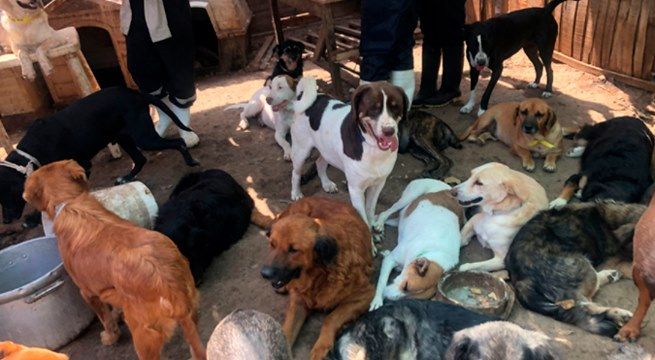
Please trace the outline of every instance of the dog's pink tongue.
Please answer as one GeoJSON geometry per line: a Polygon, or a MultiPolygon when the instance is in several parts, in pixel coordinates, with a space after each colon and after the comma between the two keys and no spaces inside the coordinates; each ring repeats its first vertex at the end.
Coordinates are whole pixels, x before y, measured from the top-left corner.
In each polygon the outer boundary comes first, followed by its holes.
{"type": "Polygon", "coordinates": [[[395,136],[387,137],[383,136],[378,139],[378,144],[379,148],[383,150],[387,150],[396,151],[398,147],[398,140],[395,136]]]}

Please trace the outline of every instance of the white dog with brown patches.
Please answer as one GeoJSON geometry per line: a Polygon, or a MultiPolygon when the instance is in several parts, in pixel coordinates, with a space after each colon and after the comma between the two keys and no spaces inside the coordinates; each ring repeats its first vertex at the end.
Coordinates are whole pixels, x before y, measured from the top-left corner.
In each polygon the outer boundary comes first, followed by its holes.
{"type": "Polygon", "coordinates": [[[33,80],[37,77],[30,54],[35,54],[44,75],[50,75],[54,69],[47,55],[48,50],[63,44],[67,41],[55,31],[48,23],[47,15],[40,0],[0,0],[0,24],[7,33],[7,38],[12,51],[20,61],[23,78],[33,80]]]}
{"type": "Polygon", "coordinates": [[[461,206],[480,206],[481,210],[468,221],[461,232],[462,246],[467,246],[473,236],[476,236],[481,245],[492,250],[494,254],[493,258],[485,261],[464,264],[459,267],[460,271],[472,270],[489,271],[495,271],[504,269],[504,260],[514,237],[521,227],[538,212],[548,208],[548,200],[544,188],[532,178],[520,172],[512,170],[506,165],[498,163],[487,163],[472,170],[470,178],[452,189],[452,195],[456,196],[461,206]]]}
{"type": "Polygon", "coordinates": [[[316,162],[316,167],[323,189],[329,193],[337,192],[337,185],[328,178],[326,170],[329,164],[343,171],[346,177],[351,203],[368,225],[373,222],[378,198],[383,187],[396,162],[398,145],[398,124],[407,114],[409,101],[402,89],[385,82],[378,82],[359,86],[353,95],[350,105],[318,93],[316,79],[305,77],[300,80],[297,89],[299,99],[294,105],[295,113],[291,131],[293,141],[292,148],[292,160],[293,164],[291,197],[293,201],[304,197],[300,189],[301,168],[313,148],[319,149],[320,155],[316,162]]]}
{"type": "Polygon", "coordinates": [[[379,215],[373,226],[374,230],[381,232],[387,219],[396,212],[400,211],[398,222],[398,245],[391,251],[384,254],[375,295],[370,306],[371,311],[383,306],[383,298],[395,300],[405,297],[421,299],[430,299],[436,294],[438,284],[444,272],[453,268],[459,262],[459,251],[461,242],[460,229],[465,221],[463,209],[450,194],[451,187],[443,182],[431,179],[421,179],[410,182],[402,194],[400,199],[387,210],[379,215]],[[392,269],[402,266],[402,271],[391,284],[387,285],[392,269]]]}

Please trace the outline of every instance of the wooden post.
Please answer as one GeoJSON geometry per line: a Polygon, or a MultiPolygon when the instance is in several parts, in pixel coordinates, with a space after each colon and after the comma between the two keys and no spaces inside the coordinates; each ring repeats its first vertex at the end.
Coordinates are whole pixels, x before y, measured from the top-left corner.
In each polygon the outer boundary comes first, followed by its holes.
{"type": "Polygon", "coordinates": [[[4,148],[7,155],[13,151],[14,149],[10,139],[2,123],[2,119],[0,117],[0,145],[4,148]]]}
{"type": "Polygon", "coordinates": [[[272,24],[275,36],[276,43],[281,44],[284,40],[284,36],[280,20],[279,9],[278,4],[278,0],[269,0],[269,4],[271,16],[272,24]]]}
{"type": "Polygon", "coordinates": [[[335,34],[334,21],[332,10],[329,6],[323,8],[322,25],[322,32],[324,36],[326,61],[328,61],[330,74],[331,74],[332,83],[335,94],[338,98],[343,98],[344,94],[342,86],[341,73],[339,65],[336,61],[336,55],[337,51],[335,34]]]}

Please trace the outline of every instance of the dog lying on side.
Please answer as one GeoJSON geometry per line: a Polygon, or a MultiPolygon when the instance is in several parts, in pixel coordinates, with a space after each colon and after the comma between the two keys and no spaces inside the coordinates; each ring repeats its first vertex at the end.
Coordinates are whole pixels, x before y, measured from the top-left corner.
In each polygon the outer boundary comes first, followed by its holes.
{"type": "Polygon", "coordinates": [[[535,89],[539,86],[544,66],[546,70],[547,84],[542,96],[546,98],[552,96],[553,72],[551,63],[558,32],[558,25],[552,14],[553,10],[560,4],[567,0],[554,0],[549,2],[542,8],[535,7],[520,10],[497,16],[483,22],[478,22],[465,26],[465,40],[467,47],[466,52],[470,67],[471,91],[468,101],[460,110],[461,113],[470,113],[475,105],[476,89],[480,73],[483,69],[488,67],[492,72],[491,78],[482,97],[477,115],[480,116],[487,110],[491,94],[503,71],[503,62],[522,49],[531,61],[536,71],[535,81],[527,86],[535,89]]]}
{"type": "Polygon", "coordinates": [[[280,324],[267,314],[254,310],[235,310],[227,316],[215,327],[207,345],[207,360],[292,360],[291,352],[288,345],[280,324]]]}
{"type": "Polygon", "coordinates": [[[300,82],[297,88],[299,99],[294,105],[295,116],[291,131],[293,141],[292,150],[292,163],[293,161],[291,200],[297,200],[303,197],[300,187],[302,166],[314,147],[321,153],[316,162],[316,167],[324,192],[333,193],[338,190],[337,185],[327,177],[327,166],[331,165],[343,171],[346,177],[351,202],[366,224],[374,222],[375,210],[379,196],[396,162],[398,146],[398,124],[407,117],[409,102],[403,90],[386,82],[377,82],[359,86],[353,95],[350,105],[323,95],[318,95],[316,80],[305,76],[300,82]]]}
{"type": "Polygon", "coordinates": [[[454,332],[497,319],[489,316],[476,313],[459,306],[452,305],[436,301],[403,299],[388,304],[374,311],[367,313],[341,333],[337,342],[327,358],[332,360],[385,359],[442,359],[448,347],[454,332]]]}
{"type": "Polygon", "coordinates": [[[105,209],[97,199],[91,195],[84,169],[73,160],[55,162],[40,168],[26,179],[24,199],[38,210],[45,212],[54,222],[54,230],[64,266],[74,282],[79,287],[82,297],[97,315],[104,328],[100,338],[104,345],[111,345],[119,339],[120,333],[114,309],[121,309],[132,336],[133,342],[139,359],[159,359],[162,346],[172,335],[177,324],[181,325],[184,337],[189,346],[193,359],[205,359],[205,350],[196,328],[198,304],[198,297],[188,263],[171,240],[158,232],[138,227],[105,209]]]}
{"type": "Polygon", "coordinates": [[[567,179],[560,195],[550,203],[550,207],[560,207],[564,205],[577,193],[581,201],[592,201],[602,199],[609,199],[621,202],[634,203],[639,202],[653,180],[651,176],[651,160],[653,156],[655,137],[642,121],[633,117],[617,117],[592,126],[586,125],[576,134],[576,140],[580,148],[584,149],[580,161],[580,171],[567,179]]]}
{"type": "Polygon", "coordinates": [[[459,139],[483,144],[488,137],[501,141],[511,149],[512,153],[520,157],[524,169],[531,172],[535,169],[533,154],[546,158],[543,167],[544,171],[553,172],[556,168],[556,161],[563,151],[561,142],[564,134],[555,114],[545,101],[532,97],[521,102],[511,102],[499,104],[492,107],[475,121],[465,132],[460,135],[459,139]]]}
{"type": "Polygon", "coordinates": [[[479,206],[482,211],[474,215],[464,226],[461,233],[462,246],[467,246],[474,235],[482,245],[493,250],[494,258],[481,262],[464,264],[459,267],[460,271],[472,270],[491,271],[503,270],[504,266],[503,261],[515,235],[524,224],[540,211],[546,209],[548,205],[548,200],[544,188],[532,178],[499,163],[487,163],[472,170],[470,178],[453,188],[452,193],[463,207],[479,206]]]}
{"type": "Polygon", "coordinates": [[[0,344],[0,359],[7,360],[70,360],[67,355],[54,352],[47,349],[37,348],[32,348],[28,347],[8,341],[2,341],[0,344]]]}
{"type": "Polygon", "coordinates": [[[48,55],[49,50],[65,43],[66,39],[61,36],[49,25],[47,15],[40,0],[0,0],[0,25],[5,29],[11,50],[19,60],[21,65],[22,76],[31,81],[37,77],[30,54],[34,53],[44,75],[49,76],[53,71],[53,67],[48,55]]]}
{"type": "Polygon", "coordinates": [[[157,98],[122,87],[112,87],[103,89],[80,100],[48,118],[35,120],[17,146],[17,150],[10,153],[0,165],[0,194],[4,223],[9,223],[21,217],[25,203],[21,196],[26,176],[38,166],[65,159],[74,159],[90,173],[92,158],[109,143],[117,142],[130,157],[134,163],[132,170],[126,175],[117,179],[116,184],[128,182],[135,178],[147,161],[139,149],[154,150],[175,149],[181,153],[187,166],[195,166],[199,164],[191,155],[182,139],[162,139],[155,130],[149,111],[149,104],[157,106],[167,113],[180,128],[187,131],[192,131],[182,124],[172,111],[157,98]]]}
{"type": "Polygon", "coordinates": [[[552,339],[541,332],[527,330],[507,321],[492,321],[458,331],[454,334],[453,339],[444,357],[447,360],[508,359],[559,360],[563,358],[560,352],[553,343],[552,339]]]}
{"type": "Polygon", "coordinates": [[[291,159],[291,146],[286,139],[290,129],[293,118],[293,109],[292,101],[295,100],[296,81],[288,75],[280,75],[275,77],[268,83],[253,94],[248,103],[237,104],[229,106],[225,110],[241,108],[239,129],[247,129],[249,126],[249,118],[258,117],[261,125],[275,130],[275,140],[283,150],[284,154],[284,159],[288,161],[291,159]]]}
{"type": "Polygon", "coordinates": [[[505,264],[516,292],[517,299],[528,309],[580,327],[590,332],[611,337],[633,316],[629,311],[618,308],[601,306],[591,300],[600,286],[620,280],[621,274],[616,270],[595,271],[596,267],[613,257],[622,257],[629,259],[635,225],[646,209],[643,205],[608,202],[594,202],[569,205],[561,209],[553,209],[539,213],[522,227],[516,235],[505,260],[505,264]]]}
{"type": "Polygon", "coordinates": [[[399,211],[398,228],[398,245],[390,252],[384,254],[375,296],[370,306],[370,311],[381,307],[384,299],[396,300],[406,296],[421,299],[430,299],[436,294],[439,281],[444,273],[450,270],[459,262],[460,230],[465,221],[463,209],[450,194],[451,187],[447,184],[434,179],[421,179],[410,182],[402,194],[400,199],[386,211],[380,214],[372,228],[381,233],[384,229],[384,224],[389,217],[399,211]],[[390,274],[395,267],[402,267],[402,271],[391,284],[387,285],[390,274]]]}
{"type": "Polygon", "coordinates": [[[353,207],[345,203],[323,197],[308,197],[291,204],[272,224],[269,237],[271,252],[269,265],[263,266],[261,272],[264,278],[271,281],[273,287],[278,290],[285,286],[290,295],[283,327],[286,338],[292,347],[310,311],[327,311],[319,336],[311,351],[311,360],[321,360],[332,347],[337,333],[343,325],[356,319],[367,310],[375,291],[369,279],[372,271],[371,235],[369,228],[353,207]]]}
{"type": "Polygon", "coordinates": [[[408,152],[426,164],[426,168],[421,176],[423,177],[440,179],[447,175],[452,165],[452,161],[441,152],[450,147],[461,150],[462,146],[454,132],[445,122],[428,112],[420,110],[412,110],[404,121],[399,122],[399,142],[398,153],[404,153],[408,152]]]}
{"type": "Polygon", "coordinates": [[[169,199],[159,210],[154,229],[169,237],[189,261],[191,271],[197,285],[201,282],[204,273],[215,257],[240,240],[252,221],[262,228],[266,227],[270,221],[254,207],[254,202],[243,188],[227,172],[217,169],[185,175],[174,189],[169,199]]]}
{"type": "Polygon", "coordinates": [[[286,40],[272,48],[277,57],[278,61],[273,70],[271,75],[267,78],[266,82],[280,75],[286,75],[292,78],[294,81],[298,81],[303,75],[303,60],[302,56],[306,46],[300,42],[292,40],[286,40]]]}
{"type": "Polygon", "coordinates": [[[629,340],[634,341],[640,336],[641,324],[648,311],[652,301],[655,297],[655,196],[638,222],[635,228],[632,247],[633,247],[633,279],[639,290],[638,304],[633,317],[629,322],[622,327],[615,338],[621,341],[629,340]]]}

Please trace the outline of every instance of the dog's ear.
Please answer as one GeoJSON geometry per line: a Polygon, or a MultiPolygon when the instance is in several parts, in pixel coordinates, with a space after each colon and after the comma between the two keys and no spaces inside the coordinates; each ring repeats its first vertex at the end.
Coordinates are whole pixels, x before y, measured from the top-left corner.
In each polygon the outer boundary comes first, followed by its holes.
{"type": "Polygon", "coordinates": [[[545,132],[549,131],[555,124],[557,122],[557,118],[555,112],[550,108],[549,107],[547,116],[547,121],[545,122],[544,131],[545,132]]]}
{"type": "Polygon", "coordinates": [[[403,101],[403,115],[400,120],[400,122],[405,121],[407,120],[409,112],[410,112],[410,104],[409,99],[405,92],[402,88],[398,88],[400,91],[403,101]]]}
{"type": "Polygon", "coordinates": [[[422,257],[415,259],[414,264],[413,264],[419,276],[423,277],[427,274],[430,264],[430,263],[426,258],[422,257]]]}
{"type": "Polygon", "coordinates": [[[365,93],[371,90],[371,84],[365,84],[359,86],[352,95],[351,102],[353,121],[358,124],[363,133],[366,133],[366,130],[360,120],[360,103],[365,93]]]}
{"type": "Polygon", "coordinates": [[[518,119],[520,108],[520,107],[521,106],[517,105],[514,111],[513,118],[513,124],[515,128],[518,124],[518,119]]]}
{"type": "Polygon", "coordinates": [[[70,160],[66,163],[66,167],[69,173],[70,178],[74,181],[83,185],[87,185],[87,178],[85,170],[74,160],[70,160]]]}
{"type": "Polygon", "coordinates": [[[332,237],[325,235],[318,235],[315,239],[314,247],[314,251],[316,262],[324,266],[328,265],[333,261],[336,256],[338,252],[338,248],[336,240],[332,237]]]}
{"type": "Polygon", "coordinates": [[[459,340],[452,351],[453,355],[452,360],[464,360],[475,359],[478,352],[478,346],[474,343],[472,339],[468,337],[464,337],[463,339],[459,340]]]}

